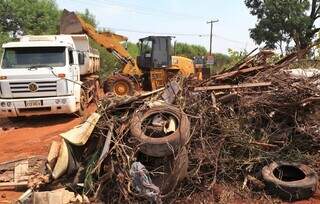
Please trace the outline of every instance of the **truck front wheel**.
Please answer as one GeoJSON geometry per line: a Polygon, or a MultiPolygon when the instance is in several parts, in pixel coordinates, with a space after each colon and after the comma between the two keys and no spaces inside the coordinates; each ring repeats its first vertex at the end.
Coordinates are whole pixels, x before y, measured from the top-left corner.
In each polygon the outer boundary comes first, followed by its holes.
{"type": "Polygon", "coordinates": [[[85,112],[85,110],[87,106],[87,97],[85,91],[82,89],[81,89],[79,106],[79,110],[75,113],[80,117],[83,116],[85,112]]]}
{"type": "Polygon", "coordinates": [[[9,117],[8,119],[13,123],[19,122],[24,120],[26,118],[23,116],[18,116],[14,117],[9,117]]]}

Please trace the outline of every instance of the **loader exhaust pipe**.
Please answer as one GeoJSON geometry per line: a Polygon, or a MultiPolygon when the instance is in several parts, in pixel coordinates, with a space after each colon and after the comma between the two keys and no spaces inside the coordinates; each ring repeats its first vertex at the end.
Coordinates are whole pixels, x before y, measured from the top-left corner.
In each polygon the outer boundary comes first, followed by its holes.
{"type": "Polygon", "coordinates": [[[84,32],[80,21],[76,14],[65,9],[64,8],[60,21],[60,34],[83,34],[84,32]]]}

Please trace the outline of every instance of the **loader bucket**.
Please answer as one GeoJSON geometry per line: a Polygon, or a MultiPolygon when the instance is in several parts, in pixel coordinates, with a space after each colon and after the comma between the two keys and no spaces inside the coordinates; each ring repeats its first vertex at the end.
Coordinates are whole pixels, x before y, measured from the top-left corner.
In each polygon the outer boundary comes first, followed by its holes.
{"type": "Polygon", "coordinates": [[[75,13],[73,12],[69,12],[68,10],[64,9],[60,20],[60,34],[80,34],[84,33],[79,19],[75,13]]]}

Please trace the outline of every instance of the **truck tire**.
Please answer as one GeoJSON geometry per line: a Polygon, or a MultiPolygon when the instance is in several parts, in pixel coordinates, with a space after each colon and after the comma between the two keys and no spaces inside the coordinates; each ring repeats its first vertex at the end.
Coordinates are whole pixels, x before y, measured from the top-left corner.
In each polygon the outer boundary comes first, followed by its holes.
{"type": "Polygon", "coordinates": [[[306,165],[302,164],[283,162],[274,162],[269,165],[262,168],[262,175],[264,180],[266,184],[266,189],[269,193],[274,194],[285,200],[290,201],[305,199],[311,197],[317,188],[318,180],[318,176],[316,172],[312,169],[306,165]]]}
{"type": "Polygon", "coordinates": [[[135,91],[135,86],[133,81],[127,77],[122,75],[116,75],[107,79],[104,83],[104,93],[113,92],[115,95],[120,96],[124,96],[126,95],[133,96],[135,91]]]}
{"type": "Polygon", "coordinates": [[[23,120],[27,117],[23,116],[18,116],[14,117],[8,117],[9,120],[13,123],[24,121],[23,120]]]}
{"type": "Polygon", "coordinates": [[[174,107],[170,106],[160,106],[151,108],[144,112],[142,111],[135,112],[131,121],[130,128],[131,134],[135,140],[139,142],[140,151],[147,155],[157,157],[161,157],[171,155],[177,150],[184,146],[188,140],[190,136],[190,123],[186,114],[178,109],[174,107]],[[142,128],[142,124],[147,117],[160,113],[165,113],[169,114],[173,116],[177,119],[177,129],[172,133],[166,136],[160,137],[151,137],[146,135],[142,128]]]}
{"type": "Polygon", "coordinates": [[[77,116],[80,117],[84,116],[85,110],[87,107],[87,97],[85,92],[82,88],[80,94],[80,102],[79,106],[80,106],[78,111],[76,113],[77,116]]]}
{"type": "Polygon", "coordinates": [[[94,97],[96,102],[98,102],[99,101],[101,97],[100,90],[100,83],[98,79],[95,81],[95,97],[94,97]]]}

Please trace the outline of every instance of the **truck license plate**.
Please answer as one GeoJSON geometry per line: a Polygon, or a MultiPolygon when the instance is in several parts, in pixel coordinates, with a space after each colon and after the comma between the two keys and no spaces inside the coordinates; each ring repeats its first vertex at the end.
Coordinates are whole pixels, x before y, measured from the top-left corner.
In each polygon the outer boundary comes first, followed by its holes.
{"type": "Polygon", "coordinates": [[[28,107],[37,107],[42,106],[42,100],[34,100],[32,101],[25,101],[25,106],[28,107]]]}

